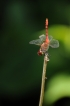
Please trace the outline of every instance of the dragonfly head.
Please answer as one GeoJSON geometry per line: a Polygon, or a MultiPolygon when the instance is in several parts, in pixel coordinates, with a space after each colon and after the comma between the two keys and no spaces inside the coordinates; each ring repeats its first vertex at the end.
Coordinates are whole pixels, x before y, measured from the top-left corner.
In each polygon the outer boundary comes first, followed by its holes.
{"type": "Polygon", "coordinates": [[[44,55],[42,54],[44,53],[40,50],[36,53],[40,56],[44,55]]]}

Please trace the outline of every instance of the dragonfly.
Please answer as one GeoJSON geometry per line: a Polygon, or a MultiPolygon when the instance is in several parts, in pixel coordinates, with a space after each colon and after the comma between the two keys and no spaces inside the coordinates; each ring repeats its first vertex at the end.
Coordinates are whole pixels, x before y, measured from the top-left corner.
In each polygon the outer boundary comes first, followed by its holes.
{"type": "Polygon", "coordinates": [[[28,43],[40,46],[40,48],[38,52],[36,53],[41,56],[42,55],[47,53],[49,48],[50,47],[54,48],[58,48],[59,46],[59,41],[55,39],[51,36],[48,36],[48,19],[46,19],[46,35],[43,34],[39,36],[39,39],[33,40],[28,43]]]}

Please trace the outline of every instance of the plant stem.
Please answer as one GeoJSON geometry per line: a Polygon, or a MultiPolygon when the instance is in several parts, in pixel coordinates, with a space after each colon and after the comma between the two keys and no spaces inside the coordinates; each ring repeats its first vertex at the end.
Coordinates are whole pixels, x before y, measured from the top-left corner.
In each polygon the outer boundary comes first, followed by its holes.
{"type": "Polygon", "coordinates": [[[44,55],[44,59],[43,70],[42,77],[41,90],[40,97],[39,106],[42,106],[43,102],[44,94],[45,82],[46,77],[46,73],[47,61],[45,58],[45,57],[44,55]]]}

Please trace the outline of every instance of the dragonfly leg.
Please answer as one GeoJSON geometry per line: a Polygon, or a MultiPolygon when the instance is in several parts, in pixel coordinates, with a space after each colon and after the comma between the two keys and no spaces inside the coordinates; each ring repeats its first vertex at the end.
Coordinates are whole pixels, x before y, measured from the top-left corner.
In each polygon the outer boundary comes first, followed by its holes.
{"type": "Polygon", "coordinates": [[[45,54],[45,60],[48,61],[49,61],[48,55],[49,56],[47,52],[45,54]]]}

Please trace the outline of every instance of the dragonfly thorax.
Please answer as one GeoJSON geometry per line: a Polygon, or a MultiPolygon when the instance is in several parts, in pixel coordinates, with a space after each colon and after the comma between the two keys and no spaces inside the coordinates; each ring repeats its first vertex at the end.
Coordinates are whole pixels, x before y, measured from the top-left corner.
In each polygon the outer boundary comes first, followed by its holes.
{"type": "Polygon", "coordinates": [[[41,50],[42,52],[46,52],[48,50],[49,46],[49,44],[47,43],[43,43],[41,46],[41,50]]]}
{"type": "Polygon", "coordinates": [[[44,43],[43,43],[40,48],[38,52],[38,55],[42,55],[46,53],[48,51],[49,45],[50,44],[44,43]]]}

